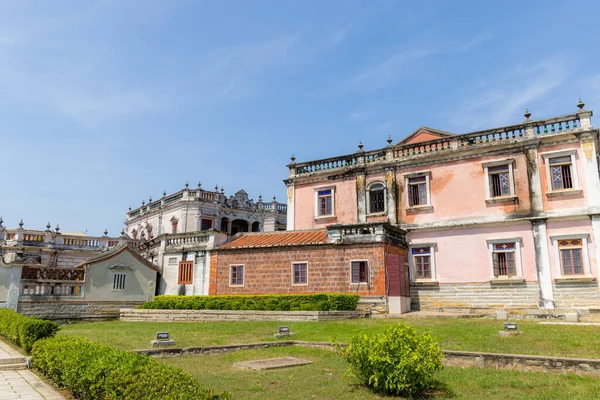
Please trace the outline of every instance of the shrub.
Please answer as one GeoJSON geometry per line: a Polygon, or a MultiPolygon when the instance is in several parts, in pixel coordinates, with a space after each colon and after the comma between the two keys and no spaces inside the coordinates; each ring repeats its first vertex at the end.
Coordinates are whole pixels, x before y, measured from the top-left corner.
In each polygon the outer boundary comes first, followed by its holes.
{"type": "Polygon", "coordinates": [[[203,296],[171,296],[167,295],[157,296],[154,301],[144,303],[140,308],[149,309],[179,309],[208,310],[257,310],[280,311],[351,311],[356,310],[360,296],[356,294],[334,293],[317,293],[315,294],[262,295],[203,296]]]}
{"type": "Polygon", "coordinates": [[[388,394],[407,396],[413,396],[421,394],[433,385],[433,375],[442,368],[442,360],[443,356],[439,346],[433,339],[430,333],[426,332],[418,336],[412,327],[400,323],[397,325],[388,327],[384,332],[370,336],[363,334],[353,337],[347,348],[339,350],[342,356],[348,361],[349,365],[345,375],[349,378],[356,378],[363,384],[370,387],[377,392],[388,394]]]}
{"type": "Polygon", "coordinates": [[[38,340],[45,338],[54,336],[59,329],[59,325],[55,322],[37,319],[22,315],[10,309],[0,309],[0,335],[20,347],[27,352],[31,351],[33,344],[38,340]]]}
{"type": "Polygon", "coordinates": [[[132,352],[121,351],[112,347],[81,338],[65,336],[37,341],[32,351],[33,366],[62,388],[70,390],[77,398],[85,400],[102,399],[145,400],[153,399],[176,400],[187,400],[200,399],[204,400],[231,399],[230,393],[217,394],[212,390],[204,387],[188,373],[180,369],[163,363],[149,357],[132,352]]]}

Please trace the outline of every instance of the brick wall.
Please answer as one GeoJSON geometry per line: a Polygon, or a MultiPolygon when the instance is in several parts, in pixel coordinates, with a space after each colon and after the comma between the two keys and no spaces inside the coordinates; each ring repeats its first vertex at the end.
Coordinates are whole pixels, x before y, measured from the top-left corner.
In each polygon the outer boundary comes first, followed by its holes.
{"type": "Polygon", "coordinates": [[[271,248],[216,250],[211,257],[210,282],[209,295],[220,294],[302,293],[321,292],[344,292],[357,293],[364,296],[375,295],[386,296],[385,252],[390,249],[406,258],[406,250],[396,248],[385,243],[374,243],[370,244],[297,246],[271,248]],[[351,284],[351,264],[353,260],[368,260],[370,284],[351,284]],[[308,285],[292,285],[292,262],[308,262],[308,285]],[[230,265],[244,264],[244,284],[241,288],[229,286],[230,265]]]}

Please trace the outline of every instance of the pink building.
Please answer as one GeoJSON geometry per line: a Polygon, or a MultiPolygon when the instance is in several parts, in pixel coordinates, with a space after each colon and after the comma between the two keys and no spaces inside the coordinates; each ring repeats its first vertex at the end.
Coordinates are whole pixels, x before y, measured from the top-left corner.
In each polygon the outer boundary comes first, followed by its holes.
{"type": "Polygon", "coordinates": [[[389,138],[387,147],[365,152],[361,143],[357,153],[320,160],[289,164],[288,193],[288,230],[318,229],[333,224],[340,225],[376,222],[388,222],[408,232],[412,310],[465,308],[476,309],[505,308],[513,312],[536,313],[600,310],[600,293],[598,283],[598,261],[600,257],[600,178],[598,166],[598,130],[591,126],[592,112],[584,109],[582,101],[576,114],[542,120],[532,120],[527,110],[524,123],[460,135],[422,127],[394,146],[389,138]]]}

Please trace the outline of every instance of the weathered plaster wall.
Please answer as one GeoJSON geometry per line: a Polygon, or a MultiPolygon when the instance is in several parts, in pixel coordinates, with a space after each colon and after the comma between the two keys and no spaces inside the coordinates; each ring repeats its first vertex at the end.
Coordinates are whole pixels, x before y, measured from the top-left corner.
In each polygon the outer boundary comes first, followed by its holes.
{"type": "Polygon", "coordinates": [[[569,144],[563,144],[552,146],[543,147],[539,149],[539,158],[538,160],[542,190],[542,199],[545,210],[572,209],[582,208],[587,206],[586,194],[587,194],[584,170],[584,164],[581,158],[580,143],[571,143],[569,144]],[[547,174],[548,172],[543,155],[554,151],[571,150],[577,150],[575,157],[576,161],[576,167],[579,185],[579,188],[583,190],[582,193],[576,194],[557,196],[549,196],[545,193],[551,191],[551,184],[549,184],[547,174]]]}
{"type": "Polygon", "coordinates": [[[437,280],[441,283],[487,282],[493,278],[493,269],[487,240],[496,239],[504,239],[521,237],[521,253],[524,278],[528,281],[537,281],[532,230],[530,223],[526,222],[522,224],[498,226],[469,228],[427,232],[423,231],[410,232],[407,237],[408,243],[414,245],[421,243],[436,243],[434,256],[437,280]]]}
{"type": "Polygon", "coordinates": [[[8,295],[8,291],[10,282],[11,274],[11,267],[5,267],[0,263],[0,304],[6,303],[8,295]]]}
{"type": "Polygon", "coordinates": [[[299,230],[317,228],[333,224],[354,224],[358,222],[357,217],[357,203],[356,178],[349,178],[344,180],[328,181],[322,181],[317,183],[300,185],[296,186],[295,191],[296,200],[295,205],[295,229],[299,230]],[[319,187],[330,187],[335,186],[335,193],[334,210],[335,218],[315,218],[315,190],[319,187]]]}
{"type": "Polygon", "coordinates": [[[143,265],[134,257],[129,252],[124,251],[108,260],[102,261],[91,265],[87,273],[85,285],[85,301],[146,301],[150,292],[153,296],[157,272],[143,265]],[[113,271],[109,268],[121,262],[133,269],[126,272],[125,290],[121,291],[113,290],[113,271]]]}
{"type": "Polygon", "coordinates": [[[597,278],[598,276],[598,271],[594,241],[595,239],[592,232],[592,227],[591,220],[587,217],[584,219],[566,221],[548,221],[547,224],[549,251],[550,249],[550,257],[551,273],[553,278],[557,277],[559,271],[561,267],[561,263],[560,259],[557,259],[554,242],[551,238],[552,236],[561,235],[584,234],[588,234],[587,239],[587,251],[591,275],[597,278]]]}
{"type": "Polygon", "coordinates": [[[397,172],[396,180],[401,189],[398,204],[398,212],[403,223],[414,224],[461,218],[488,217],[516,214],[525,214],[529,212],[529,195],[525,157],[521,152],[517,154],[472,158],[440,164],[431,164],[404,169],[397,172]],[[514,159],[513,172],[515,194],[519,200],[488,204],[485,200],[489,197],[486,191],[486,177],[482,163],[504,160],[509,158],[514,159]],[[413,172],[430,171],[430,197],[433,208],[428,210],[411,210],[408,206],[408,194],[406,188],[405,175],[413,172]]]}

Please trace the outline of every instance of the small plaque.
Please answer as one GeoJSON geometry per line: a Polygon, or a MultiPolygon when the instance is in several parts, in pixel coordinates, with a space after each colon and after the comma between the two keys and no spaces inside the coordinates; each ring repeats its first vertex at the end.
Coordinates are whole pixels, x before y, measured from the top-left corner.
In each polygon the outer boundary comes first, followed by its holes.
{"type": "Polygon", "coordinates": [[[288,326],[281,326],[277,329],[279,329],[279,334],[288,334],[290,331],[288,326]]]}
{"type": "Polygon", "coordinates": [[[157,340],[168,340],[169,338],[169,333],[167,332],[157,332],[156,337],[157,340]]]}
{"type": "Polygon", "coordinates": [[[518,326],[517,323],[504,323],[504,330],[507,331],[514,331],[518,330],[518,326]]]}

